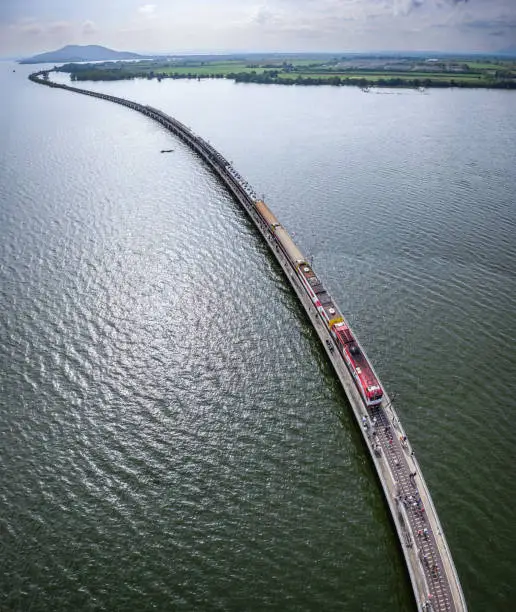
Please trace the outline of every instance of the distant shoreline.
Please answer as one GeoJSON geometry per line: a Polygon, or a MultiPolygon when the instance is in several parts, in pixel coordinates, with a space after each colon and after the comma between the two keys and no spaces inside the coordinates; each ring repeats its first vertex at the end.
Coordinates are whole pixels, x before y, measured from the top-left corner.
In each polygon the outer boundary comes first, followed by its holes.
{"type": "Polygon", "coordinates": [[[438,59],[394,58],[381,57],[371,58],[351,58],[344,57],[331,59],[309,58],[285,59],[271,58],[249,61],[245,59],[197,59],[183,58],[172,60],[148,60],[132,62],[110,62],[83,64],[68,63],[53,70],[69,73],[72,81],[104,81],[127,80],[138,78],[161,81],[165,79],[228,79],[240,83],[288,85],[308,85],[355,86],[367,90],[374,87],[425,89],[430,88],[471,88],[516,89],[516,60],[492,59],[466,61],[460,58],[442,60],[438,59]]]}

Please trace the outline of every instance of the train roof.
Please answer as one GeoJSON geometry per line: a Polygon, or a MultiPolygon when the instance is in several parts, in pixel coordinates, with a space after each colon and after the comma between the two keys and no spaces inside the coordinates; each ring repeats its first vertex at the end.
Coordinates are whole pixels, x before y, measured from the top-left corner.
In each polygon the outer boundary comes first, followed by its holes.
{"type": "Polygon", "coordinates": [[[270,226],[276,226],[281,225],[276,217],[268,207],[262,200],[255,201],[255,206],[258,211],[270,226]]]}
{"type": "Polygon", "coordinates": [[[294,263],[302,263],[306,262],[306,259],[302,252],[301,252],[288,233],[281,225],[275,227],[274,231],[279,241],[280,242],[290,258],[294,263]]]}

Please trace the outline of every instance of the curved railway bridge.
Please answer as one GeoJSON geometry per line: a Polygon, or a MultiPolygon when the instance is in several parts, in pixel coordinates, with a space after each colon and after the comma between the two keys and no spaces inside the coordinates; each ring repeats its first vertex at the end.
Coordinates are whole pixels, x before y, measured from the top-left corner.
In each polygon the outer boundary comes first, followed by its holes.
{"type": "Polygon", "coordinates": [[[430,494],[410,442],[388,396],[384,393],[381,403],[367,407],[343,358],[340,350],[336,350],[335,337],[315,306],[302,282],[300,274],[286,250],[282,248],[274,230],[259,210],[262,206],[253,190],[224,157],[208,143],[180,122],[157,109],[117,97],[52,82],[48,78],[48,71],[41,71],[28,76],[32,81],[51,87],[98,98],[125,106],[142,114],[157,122],[180,139],[196,152],[223,183],[248,214],[266,241],[296,293],[321,341],[346,393],[378,475],[402,549],[418,609],[433,612],[466,612],[467,606],[446,539],[430,494]]]}

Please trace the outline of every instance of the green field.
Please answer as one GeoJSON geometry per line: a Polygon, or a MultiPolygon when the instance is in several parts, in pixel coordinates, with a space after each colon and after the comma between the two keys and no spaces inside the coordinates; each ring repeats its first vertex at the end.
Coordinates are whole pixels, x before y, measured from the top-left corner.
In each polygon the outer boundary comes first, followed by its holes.
{"type": "Polygon", "coordinates": [[[250,72],[263,73],[266,69],[260,67],[252,68],[248,66],[248,63],[240,62],[215,62],[203,65],[175,66],[168,66],[160,68],[156,68],[160,73],[182,75],[192,74],[196,76],[203,76],[215,74],[220,75],[225,75],[234,72],[250,72]]]}

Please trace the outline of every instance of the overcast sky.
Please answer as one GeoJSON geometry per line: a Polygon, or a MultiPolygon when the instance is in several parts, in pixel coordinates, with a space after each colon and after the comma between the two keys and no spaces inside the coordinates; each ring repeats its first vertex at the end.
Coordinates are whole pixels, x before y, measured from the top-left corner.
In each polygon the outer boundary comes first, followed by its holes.
{"type": "Polygon", "coordinates": [[[26,54],[55,49],[66,44],[99,44],[122,50],[168,52],[211,51],[330,51],[407,50],[463,51],[496,51],[516,44],[516,0],[158,0],[149,2],[132,0],[0,0],[0,56],[26,54]]]}

